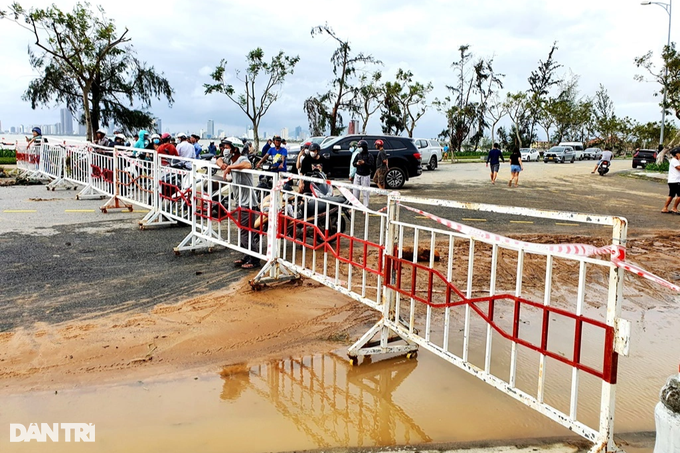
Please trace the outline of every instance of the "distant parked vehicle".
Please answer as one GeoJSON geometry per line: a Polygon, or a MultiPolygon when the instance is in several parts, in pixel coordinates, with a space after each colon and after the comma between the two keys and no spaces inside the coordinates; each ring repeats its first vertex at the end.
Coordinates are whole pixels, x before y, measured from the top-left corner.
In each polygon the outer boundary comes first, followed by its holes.
{"type": "Polygon", "coordinates": [[[571,147],[574,152],[575,158],[577,160],[583,160],[584,158],[584,148],[583,143],[579,142],[560,142],[558,146],[571,147]]]}
{"type": "Polygon", "coordinates": [[[640,167],[645,168],[647,164],[656,162],[657,155],[657,151],[654,150],[644,149],[636,151],[633,157],[632,164],[632,168],[640,167]]]}
{"type": "Polygon", "coordinates": [[[438,162],[442,160],[443,149],[440,143],[436,140],[420,139],[414,139],[415,144],[421,154],[422,164],[429,170],[434,171],[438,166],[438,162]]]}
{"type": "Polygon", "coordinates": [[[574,151],[571,147],[567,146],[555,146],[546,151],[544,155],[544,163],[552,162],[559,163],[563,163],[567,162],[574,163],[575,159],[575,155],[574,151]]]}
{"type": "Polygon", "coordinates": [[[520,148],[521,158],[523,162],[538,161],[540,158],[540,154],[538,150],[531,148],[520,148]]]}
{"type": "Polygon", "coordinates": [[[599,148],[588,148],[584,150],[584,158],[587,159],[599,160],[601,158],[602,154],[602,150],[599,148]]]}

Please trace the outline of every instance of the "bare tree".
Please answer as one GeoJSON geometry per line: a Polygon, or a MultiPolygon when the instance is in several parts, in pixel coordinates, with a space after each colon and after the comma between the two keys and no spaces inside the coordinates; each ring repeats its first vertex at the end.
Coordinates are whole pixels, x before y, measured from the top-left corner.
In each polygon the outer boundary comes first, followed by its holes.
{"type": "Polygon", "coordinates": [[[264,59],[264,51],[258,47],[246,55],[247,67],[242,78],[240,70],[235,70],[235,78],[244,84],[244,91],[237,94],[233,85],[227,82],[226,75],[227,61],[223,59],[210,76],[215,83],[204,85],[206,95],[215,92],[224,94],[241,109],[252,122],[255,144],[255,149],[259,149],[259,124],[271,106],[279,97],[278,89],[283,83],[287,75],[292,74],[295,66],[299,61],[299,56],[292,57],[285,55],[282,50],[267,63],[264,59]],[[257,77],[262,73],[266,78],[262,91],[258,95],[257,77]]]}
{"type": "Polygon", "coordinates": [[[341,110],[352,110],[353,98],[356,92],[351,83],[356,74],[358,66],[364,64],[383,64],[371,55],[353,54],[349,42],[338,37],[329,25],[312,27],[311,33],[313,37],[319,35],[328,35],[339,44],[331,58],[332,69],[335,77],[331,83],[331,88],[325,95],[316,97],[319,101],[326,105],[325,109],[328,113],[330,131],[330,135],[340,135],[344,129],[341,110]]]}

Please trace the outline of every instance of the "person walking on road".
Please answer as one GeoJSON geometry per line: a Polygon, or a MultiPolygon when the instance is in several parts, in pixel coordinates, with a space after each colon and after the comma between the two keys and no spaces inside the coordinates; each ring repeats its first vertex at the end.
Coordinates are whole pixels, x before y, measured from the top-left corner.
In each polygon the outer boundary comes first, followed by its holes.
{"type": "MultiPolygon", "coordinates": [[[[355,158],[351,164],[356,168],[356,172],[353,184],[359,186],[370,187],[371,177],[371,172],[374,165],[374,159],[368,150],[368,143],[364,140],[360,140],[358,145],[361,150],[359,154],[355,158]]],[[[369,190],[353,189],[353,195],[357,198],[362,194],[363,200],[363,204],[368,207],[369,203],[369,190]]]]}
{"type": "Polygon", "coordinates": [[[500,161],[505,162],[501,151],[500,150],[500,146],[498,143],[494,143],[493,146],[488,155],[486,161],[486,166],[491,165],[490,169],[491,171],[490,176],[492,184],[496,184],[495,183],[500,167],[500,161]]]}
{"type": "Polygon", "coordinates": [[[666,213],[678,214],[678,206],[680,203],[680,162],[679,157],[680,151],[680,147],[675,147],[670,152],[672,157],[669,164],[668,183],[669,189],[669,193],[664,206],[661,212],[666,213]],[[672,210],[669,211],[669,207],[674,197],[675,199],[672,210]]]}
{"type": "Polygon", "coordinates": [[[511,177],[508,183],[508,186],[511,187],[514,179],[514,187],[518,187],[519,174],[523,169],[523,162],[522,164],[521,154],[519,149],[515,149],[510,156],[510,163],[511,177]]]}

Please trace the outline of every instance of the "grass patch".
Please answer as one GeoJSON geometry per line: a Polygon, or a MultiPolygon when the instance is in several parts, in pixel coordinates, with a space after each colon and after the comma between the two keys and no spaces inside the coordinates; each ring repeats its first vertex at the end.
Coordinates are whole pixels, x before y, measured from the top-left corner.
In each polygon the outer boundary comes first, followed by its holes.
{"type": "Polygon", "coordinates": [[[16,157],[0,157],[0,164],[12,165],[16,164],[16,157]]]}
{"type": "Polygon", "coordinates": [[[651,163],[646,165],[645,169],[646,171],[657,172],[668,172],[669,168],[669,161],[665,160],[659,166],[655,163],[651,163]]]}

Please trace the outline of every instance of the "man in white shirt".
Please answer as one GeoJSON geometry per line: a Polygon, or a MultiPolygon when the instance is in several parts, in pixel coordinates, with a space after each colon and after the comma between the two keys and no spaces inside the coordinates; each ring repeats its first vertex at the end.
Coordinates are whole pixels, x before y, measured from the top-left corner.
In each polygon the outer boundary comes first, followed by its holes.
{"type": "Polygon", "coordinates": [[[661,212],[664,213],[669,213],[678,214],[678,206],[680,203],[680,162],[679,157],[680,151],[680,147],[676,147],[671,150],[670,153],[672,157],[670,161],[669,168],[668,179],[669,193],[664,206],[661,212]],[[668,209],[673,198],[675,199],[672,210],[669,211],[668,209]]]}
{"type": "MultiPolygon", "coordinates": [[[[193,145],[188,141],[187,135],[183,133],[179,133],[176,137],[179,142],[176,146],[179,156],[186,158],[195,159],[195,149],[193,145]]],[[[185,162],[185,167],[191,168],[191,162],[185,162]]]]}
{"type": "Polygon", "coordinates": [[[611,162],[613,158],[613,154],[610,147],[607,147],[603,152],[601,158],[595,166],[594,170],[590,173],[595,173],[602,162],[605,161],[611,162]]]}

